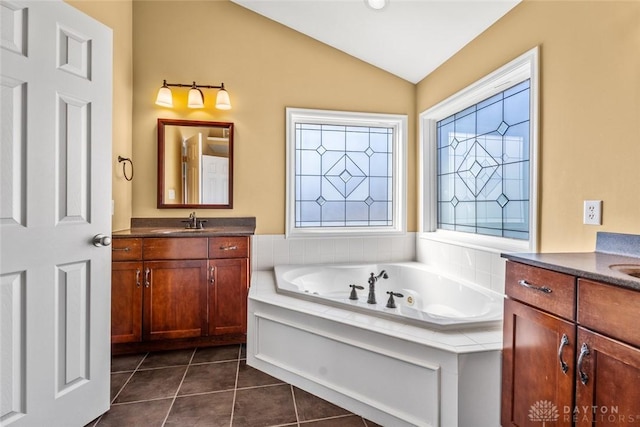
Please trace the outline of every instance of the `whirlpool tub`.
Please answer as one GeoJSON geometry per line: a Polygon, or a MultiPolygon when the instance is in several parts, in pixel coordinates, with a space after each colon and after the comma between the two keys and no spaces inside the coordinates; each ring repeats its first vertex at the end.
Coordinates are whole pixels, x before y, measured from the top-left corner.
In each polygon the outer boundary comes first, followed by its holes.
{"type": "Polygon", "coordinates": [[[502,295],[474,284],[451,279],[423,264],[414,262],[403,263],[332,265],[283,265],[275,267],[276,285],[278,293],[377,316],[438,329],[483,327],[501,323],[502,317],[502,295]],[[372,274],[380,277],[375,280],[375,304],[369,303],[369,280],[372,274]],[[394,300],[396,308],[387,308],[390,296],[389,292],[395,293],[394,300]]]}
{"type": "Polygon", "coordinates": [[[502,343],[501,317],[503,296],[474,284],[452,279],[418,262],[373,264],[291,265],[276,266],[274,270],[253,271],[248,303],[247,364],[381,425],[397,427],[460,427],[497,426],[500,422],[500,366],[502,343]],[[376,304],[367,304],[371,272],[378,276],[384,269],[388,279],[381,277],[375,282],[376,304]],[[386,308],[390,291],[404,295],[395,298],[396,308],[386,308]],[[356,291],[357,300],[350,299],[351,285],[361,286],[356,291]]]}

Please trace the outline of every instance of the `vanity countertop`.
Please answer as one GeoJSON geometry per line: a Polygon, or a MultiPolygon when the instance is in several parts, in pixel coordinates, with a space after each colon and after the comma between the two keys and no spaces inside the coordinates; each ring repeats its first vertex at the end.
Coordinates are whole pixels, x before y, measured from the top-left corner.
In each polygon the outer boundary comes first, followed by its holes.
{"type": "Polygon", "coordinates": [[[640,291],[640,279],[610,268],[613,265],[628,265],[640,267],[640,235],[636,235],[602,232],[598,232],[595,251],[586,253],[524,253],[502,254],[504,258],[514,261],[572,275],[576,277],[600,281],[640,291]]]}
{"type": "Polygon", "coordinates": [[[249,236],[255,234],[256,221],[254,217],[230,218],[207,218],[203,217],[197,219],[205,221],[203,229],[185,229],[184,218],[132,218],[131,223],[131,228],[127,230],[117,231],[112,233],[112,237],[116,238],[121,237],[206,237],[229,236],[249,236]]]}
{"type": "Polygon", "coordinates": [[[501,256],[510,260],[567,274],[582,278],[604,282],[640,291],[640,279],[628,275],[610,268],[611,265],[630,264],[640,266],[640,258],[597,252],[588,253],[525,253],[505,254],[501,256]]]}

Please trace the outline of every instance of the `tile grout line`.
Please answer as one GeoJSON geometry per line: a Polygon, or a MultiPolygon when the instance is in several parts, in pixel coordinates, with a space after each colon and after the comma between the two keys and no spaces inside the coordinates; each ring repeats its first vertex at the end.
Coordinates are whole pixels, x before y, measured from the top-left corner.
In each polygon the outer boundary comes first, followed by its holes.
{"type": "MultiPolygon", "coordinates": [[[[134,375],[138,370],[141,365],[148,355],[149,353],[148,351],[141,359],[129,376],[125,382],[120,388],[114,397],[110,401],[110,409],[115,403],[115,401],[134,375]]],[[[94,427],[98,425],[106,413],[101,415],[93,426],[94,427]]],[[[110,372],[109,378],[111,379],[111,375],[115,372],[110,372]]],[[[113,360],[113,356],[111,356],[111,360],[113,360]]],[[[121,372],[116,372],[119,373],[121,372]]]]}
{"type": "Polygon", "coordinates": [[[232,427],[233,425],[233,420],[235,409],[235,404],[238,385],[239,373],[239,369],[241,360],[242,352],[242,344],[240,344],[238,351],[238,356],[236,374],[235,382],[234,386],[232,403],[230,421],[229,426],[232,427]]]}
{"type": "Polygon", "coordinates": [[[299,427],[300,427],[300,421],[297,406],[294,390],[293,385],[290,384],[290,388],[292,396],[293,403],[295,415],[296,417],[296,425],[299,427]]]}
{"type": "Polygon", "coordinates": [[[197,350],[197,346],[196,348],[194,348],[190,359],[179,385],[173,397],[173,398],[166,415],[161,425],[163,427],[166,423],[170,414],[181,387],[183,383],[190,366],[191,362],[193,359],[197,350]]]}

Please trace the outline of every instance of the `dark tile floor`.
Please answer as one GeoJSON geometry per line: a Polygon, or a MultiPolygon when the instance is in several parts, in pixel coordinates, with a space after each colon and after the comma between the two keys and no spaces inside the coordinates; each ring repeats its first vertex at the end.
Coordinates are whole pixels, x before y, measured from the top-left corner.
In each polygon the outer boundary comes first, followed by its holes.
{"type": "Polygon", "coordinates": [[[191,349],[112,357],[111,392],[112,405],[109,411],[88,425],[100,427],[162,427],[210,426],[215,427],[258,427],[281,426],[318,427],[373,427],[378,425],[251,367],[246,364],[244,346],[234,345],[221,347],[191,349]]]}

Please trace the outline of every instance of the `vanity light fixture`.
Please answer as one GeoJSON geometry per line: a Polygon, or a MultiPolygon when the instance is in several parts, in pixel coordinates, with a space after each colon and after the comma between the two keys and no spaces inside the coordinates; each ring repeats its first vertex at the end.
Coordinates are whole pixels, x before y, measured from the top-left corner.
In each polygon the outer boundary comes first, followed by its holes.
{"type": "Polygon", "coordinates": [[[387,6],[389,0],[365,0],[366,5],[375,10],[381,10],[387,6]]]}
{"type": "Polygon", "coordinates": [[[204,108],[204,96],[200,88],[211,89],[219,89],[216,99],[216,108],[222,110],[227,110],[231,109],[230,97],[224,86],[224,82],[219,85],[198,85],[195,81],[191,84],[180,84],[168,83],[163,79],[163,85],[159,90],[157,95],[156,104],[167,107],[173,107],[172,93],[170,87],[189,87],[190,89],[188,95],[188,108],[204,108]]]}

